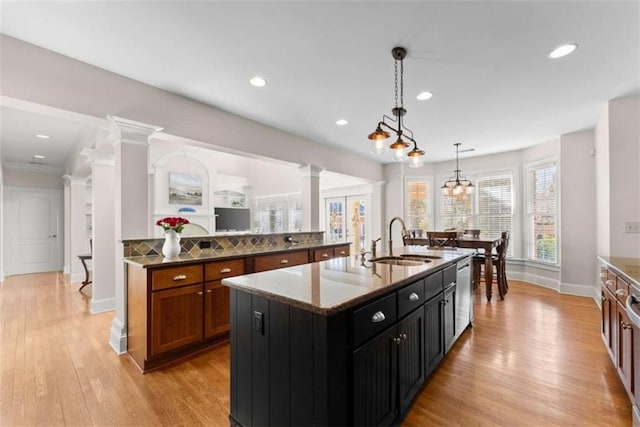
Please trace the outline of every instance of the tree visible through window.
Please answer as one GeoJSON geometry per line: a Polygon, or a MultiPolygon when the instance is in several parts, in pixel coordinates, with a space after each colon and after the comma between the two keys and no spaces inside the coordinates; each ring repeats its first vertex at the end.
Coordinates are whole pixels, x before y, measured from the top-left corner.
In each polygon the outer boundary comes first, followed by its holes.
{"type": "Polygon", "coordinates": [[[407,204],[406,208],[407,216],[406,214],[407,223],[406,225],[409,230],[416,231],[418,230],[425,234],[429,227],[430,215],[428,201],[428,183],[423,180],[415,180],[411,179],[407,181],[406,188],[406,198],[407,204]]]}
{"type": "Polygon", "coordinates": [[[557,263],[557,178],[557,169],[555,162],[529,168],[527,174],[529,243],[529,259],[553,263],[557,263]]]}

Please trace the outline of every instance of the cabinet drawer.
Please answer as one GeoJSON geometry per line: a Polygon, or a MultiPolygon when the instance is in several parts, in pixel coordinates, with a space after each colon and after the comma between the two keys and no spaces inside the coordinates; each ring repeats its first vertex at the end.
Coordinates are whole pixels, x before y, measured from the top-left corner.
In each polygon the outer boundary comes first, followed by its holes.
{"type": "Polygon", "coordinates": [[[626,303],[627,295],[628,297],[630,289],[628,283],[620,277],[617,277],[616,284],[616,290],[615,295],[617,299],[624,307],[626,303]]]}
{"type": "Polygon", "coordinates": [[[615,295],[617,290],[616,283],[616,275],[610,271],[607,271],[607,277],[604,283],[604,284],[611,293],[615,295]]]}
{"type": "Polygon", "coordinates": [[[334,257],[342,257],[349,256],[350,254],[350,249],[349,245],[345,245],[343,246],[335,247],[334,250],[334,257]]]}
{"type": "Polygon", "coordinates": [[[399,319],[424,303],[425,299],[424,280],[421,280],[404,288],[397,292],[398,312],[399,319]]]}
{"type": "Polygon", "coordinates": [[[456,266],[457,265],[453,265],[449,267],[448,267],[443,270],[443,286],[446,287],[452,283],[456,282],[457,275],[456,266]]]}
{"type": "Polygon", "coordinates": [[[443,286],[442,271],[440,271],[426,277],[424,280],[425,288],[425,301],[427,301],[433,297],[439,294],[443,290],[443,286]]]}
{"type": "Polygon", "coordinates": [[[353,331],[354,345],[358,345],[367,339],[379,332],[394,324],[397,317],[396,312],[396,294],[394,293],[386,297],[382,298],[354,311],[353,316],[353,331]]]}
{"type": "Polygon", "coordinates": [[[304,251],[290,252],[271,255],[258,256],[254,258],[254,271],[257,272],[270,270],[287,267],[309,263],[307,250],[304,251]]]}
{"type": "Polygon", "coordinates": [[[185,266],[172,268],[153,270],[151,274],[152,291],[199,283],[202,283],[203,279],[203,270],[202,265],[194,265],[192,266],[185,266]]]}
{"type": "Polygon", "coordinates": [[[332,248],[324,248],[322,249],[318,249],[313,251],[313,261],[316,262],[330,259],[334,257],[334,249],[332,248]]]}
{"type": "Polygon", "coordinates": [[[241,275],[245,273],[245,264],[244,259],[239,259],[235,260],[229,260],[209,263],[205,265],[205,280],[208,281],[220,280],[227,277],[241,275]]]}

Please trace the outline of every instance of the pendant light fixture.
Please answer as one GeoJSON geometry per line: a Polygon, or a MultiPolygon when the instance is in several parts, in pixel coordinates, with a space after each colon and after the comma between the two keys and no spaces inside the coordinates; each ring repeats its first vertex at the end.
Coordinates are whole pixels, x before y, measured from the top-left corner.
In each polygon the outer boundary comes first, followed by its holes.
{"type": "Polygon", "coordinates": [[[391,52],[395,61],[394,65],[395,75],[395,107],[391,110],[395,118],[383,115],[383,120],[379,122],[374,132],[368,135],[368,139],[372,141],[373,145],[373,151],[381,155],[385,150],[385,145],[384,141],[392,135],[382,128],[385,128],[393,132],[397,136],[396,141],[389,146],[394,151],[395,161],[403,161],[405,150],[410,147],[409,142],[413,143],[413,148],[406,154],[410,161],[409,166],[415,168],[423,166],[423,157],[425,152],[419,149],[416,142],[413,137],[413,132],[404,126],[403,121],[403,117],[407,112],[403,105],[403,61],[407,53],[406,49],[402,47],[394,47],[391,52]],[[400,67],[400,78],[398,86],[398,64],[400,67]]]}
{"type": "MultiPolygon", "coordinates": [[[[459,158],[458,160],[459,152],[459,147],[462,143],[455,143],[454,145],[456,148],[456,169],[454,170],[455,176],[451,177],[441,186],[443,195],[447,196],[451,195],[458,196],[464,193],[467,194],[472,194],[475,188],[470,180],[464,177],[460,177],[459,158]]],[[[465,150],[466,151],[473,151],[473,149],[465,150]]]]}

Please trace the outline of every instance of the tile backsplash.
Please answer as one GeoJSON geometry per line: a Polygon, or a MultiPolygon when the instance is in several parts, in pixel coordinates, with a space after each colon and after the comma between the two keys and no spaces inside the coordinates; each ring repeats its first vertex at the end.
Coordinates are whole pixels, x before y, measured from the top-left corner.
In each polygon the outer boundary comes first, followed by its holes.
{"type": "MultiPolygon", "coordinates": [[[[289,247],[290,244],[285,242],[285,236],[290,236],[302,246],[322,243],[324,240],[324,231],[317,232],[303,232],[271,234],[245,234],[239,235],[217,236],[181,237],[180,241],[182,252],[193,253],[199,253],[203,251],[218,250],[233,250],[240,251],[258,249],[272,249],[289,247]],[[201,242],[209,242],[210,248],[201,249],[201,242]]],[[[124,257],[149,256],[161,255],[161,251],[164,240],[162,237],[157,239],[124,240],[124,257]]]]}

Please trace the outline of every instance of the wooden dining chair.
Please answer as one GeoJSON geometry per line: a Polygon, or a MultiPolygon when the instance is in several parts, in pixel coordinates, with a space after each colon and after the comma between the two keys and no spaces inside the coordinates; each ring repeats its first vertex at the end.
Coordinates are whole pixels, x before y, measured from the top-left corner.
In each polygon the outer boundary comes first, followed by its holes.
{"type": "Polygon", "coordinates": [[[475,238],[479,238],[480,236],[481,230],[479,229],[465,229],[464,232],[464,234],[475,238]]]}
{"type": "Polygon", "coordinates": [[[474,268],[473,272],[474,276],[473,281],[473,286],[476,290],[482,280],[484,282],[484,276],[483,271],[486,260],[486,256],[490,256],[493,267],[493,278],[496,282],[500,298],[502,301],[508,290],[508,283],[506,275],[506,258],[510,234],[509,232],[502,232],[500,241],[497,246],[497,254],[479,254],[473,257],[474,268]]]}
{"type": "Polygon", "coordinates": [[[456,241],[458,236],[458,232],[454,231],[447,231],[441,232],[431,231],[427,233],[427,238],[429,241],[429,246],[434,247],[456,247],[456,241]]]}

